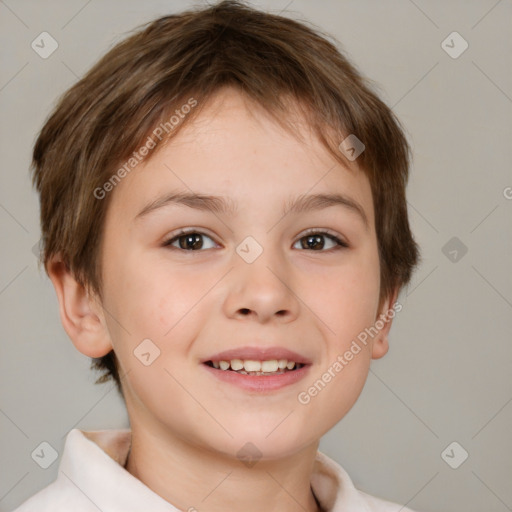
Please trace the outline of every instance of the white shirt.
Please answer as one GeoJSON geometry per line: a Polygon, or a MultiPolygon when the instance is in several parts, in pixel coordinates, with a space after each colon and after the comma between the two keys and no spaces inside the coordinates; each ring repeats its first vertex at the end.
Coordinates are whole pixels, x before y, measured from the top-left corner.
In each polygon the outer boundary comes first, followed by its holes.
{"type": "MultiPolygon", "coordinates": [[[[67,435],[59,467],[57,479],[21,504],[14,512],[181,512],[128,472],[124,467],[127,457],[131,439],[131,429],[88,431],[73,429],[67,435]]],[[[411,509],[373,497],[355,488],[349,476],[342,467],[318,450],[311,479],[311,487],[324,512],[413,512],[411,509]]]]}

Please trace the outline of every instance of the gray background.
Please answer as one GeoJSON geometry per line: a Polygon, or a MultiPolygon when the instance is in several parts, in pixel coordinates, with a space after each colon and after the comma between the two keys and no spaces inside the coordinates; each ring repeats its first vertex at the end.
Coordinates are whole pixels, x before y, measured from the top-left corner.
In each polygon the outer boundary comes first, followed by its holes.
{"type": "MultiPolygon", "coordinates": [[[[415,156],[408,191],[409,211],[414,234],[422,249],[423,263],[398,300],[405,306],[393,325],[387,357],[374,362],[363,394],[348,415],[322,439],[320,448],[344,466],[360,489],[421,511],[512,511],[512,348],[512,269],[512,190],[511,153],[512,75],[510,66],[512,9],[511,0],[449,1],[335,1],[278,0],[253,2],[267,9],[310,21],[335,36],[362,72],[377,83],[382,96],[404,122],[415,156]],[[440,43],[456,30],[470,45],[457,59],[447,54],[440,43]],[[470,457],[457,469],[452,469],[440,455],[453,440],[461,445],[448,454],[453,465],[466,449],[470,457]]],[[[73,84],[102,54],[139,23],[194,5],[188,1],[54,1],[0,0],[1,75],[0,80],[1,146],[0,226],[2,235],[0,275],[1,383],[0,417],[1,439],[0,510],[9,511],[56,478],[58,461],[44,471],[29,455],[44,440],[61,452],[65,436],[71,428],[96,429],[128,426],[123,405],[111,383],[94,387],[88,359],[75,350],[60,324],[55,293],[43,271],[39,272],[32,249],[39,239],[38,200],[30,185],[28,171],[31,149],[39,129],[60,94],[73,84]],[[43,30],[49,32],[60,46],[48,59],[41,59],[30,44],[43,30]]],[[[453,52],[461,48],[460,42],[447,40],[453,52]]]]}

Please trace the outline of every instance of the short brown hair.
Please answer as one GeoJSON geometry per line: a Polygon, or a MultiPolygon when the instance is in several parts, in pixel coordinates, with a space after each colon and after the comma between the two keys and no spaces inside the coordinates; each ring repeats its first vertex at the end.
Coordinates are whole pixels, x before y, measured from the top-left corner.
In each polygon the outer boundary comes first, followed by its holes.
{"type": "MultiPolygon", "coordinates": [[[[409,147],[399,123],[390,109],[372,92],[370,84],[318,29],[288,18],[259,11],[233,0],[225,0],[215,5],[157,19],[115,46],[80,80],[64,94],[42,129],[33,151],[33,182],[40,195],[43,264],[47,272],[50,257],[59,254],[79,283],[102,298],[101,263],[98,258],[106,210],[112,193],[100,200],[96,191],[103,188],[120,164],[126,161],[172,113],[192,95],[202,107],[211,96],[225,86],[233,86],[261,105],[284,127],[292,129],[285,115],[290,112],[288,99],[293,98],[317,137],[339,162],[347,162],[339,143],[352,133],[366,146],[357,162],[369,178],[374,204],[381,274],[380,303],[394,290],[407,284],[419,259],[419,249],[410,231],[405,193],[409,164],[409,147]]],[[[115,353],[93,360],[93,368],[106,371],[96,383],[113,378],[122,396],[122,392],[115,353]]],[[[202,109],[196,107],[162,140],[169,140],[202,109]]]]}

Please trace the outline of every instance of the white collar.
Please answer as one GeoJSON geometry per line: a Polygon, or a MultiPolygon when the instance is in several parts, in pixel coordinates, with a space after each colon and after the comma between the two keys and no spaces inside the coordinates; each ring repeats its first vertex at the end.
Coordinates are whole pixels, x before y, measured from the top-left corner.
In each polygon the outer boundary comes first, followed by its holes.
{"type": "MultiPolygon", "coordinates": [[[[154,512],[179,512],[177,509],[124,469],[131,441],[131,429],[85,431],[73,428],[67,436],[59,467],[57,480],[41,492],[46,492],[45,497],[49,502],[53,493],[65,493],[69,499],[68,503],[74,503],[78,500],[90,506],[86,509],[114,512],[138,512],[142,510],[150,510],[154,512]]],[[[324,512],[369,512],[395,510],[396,504],[375,498],[356,489],[347,473],[341,466],[324,454],[318,451],[316,455],[311,481],[311,487],[324,512]]],[[[409,509],[402,508],[402,512],[413,512],[409,509]]]]}

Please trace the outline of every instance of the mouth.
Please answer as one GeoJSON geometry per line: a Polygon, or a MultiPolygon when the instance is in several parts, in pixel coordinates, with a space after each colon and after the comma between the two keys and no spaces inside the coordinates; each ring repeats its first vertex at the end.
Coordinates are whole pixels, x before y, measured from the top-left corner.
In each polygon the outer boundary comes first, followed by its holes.
{"type": "Polygon", "coordinates": [[[213,378],[230,386],[234,386],[252,394],[267,394],[295,384],[304,378],[309,372],[313,362],[298,354],[285,349],[273,348],[266,349],[246,348],[226,351],[201,361],[201,365],[213,378]]]}
{"type": "Polygon", "coordinates": [[[214,361],[210,360],[203,363],[211,368],[228,372],[234,372],[241,375],[258,376],[275,376],[299,370],[307,365],[285,359],[263,360],[265,361],[251,360],[231,359],[233,360],[220,360],[214,361]]]}

